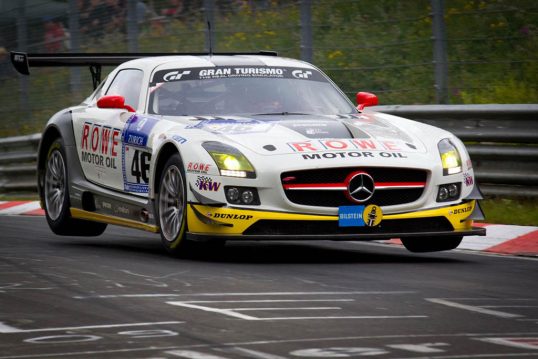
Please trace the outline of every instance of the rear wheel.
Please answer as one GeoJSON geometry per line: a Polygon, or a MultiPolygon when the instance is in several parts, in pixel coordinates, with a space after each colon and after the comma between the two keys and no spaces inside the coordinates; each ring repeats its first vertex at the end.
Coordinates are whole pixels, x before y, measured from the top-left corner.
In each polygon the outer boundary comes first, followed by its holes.
{"type": "Polygon", "coordinates": [[[55,234],[62,235],[85,236],[97,236],[103,233],[107,226],[106,224],[75,219],[70,216],[70,204],[68,182],[68,175],[66,163],[66,157],[62,139],[58,138],[52,144],[49,149],[45,166],[43,196],[45,207],[46,218],[50,228],[55,234]]]}
{"type": "Polygon", "coordinates": [[[401,240],[406,249],[412,252],[418,253],[451,250],[457,248],[461,242],[463,238],[462,236],[453,236],[451,237],[435,237],[431,238],[427,237],[416,237],[402,238],[401,240]]]}

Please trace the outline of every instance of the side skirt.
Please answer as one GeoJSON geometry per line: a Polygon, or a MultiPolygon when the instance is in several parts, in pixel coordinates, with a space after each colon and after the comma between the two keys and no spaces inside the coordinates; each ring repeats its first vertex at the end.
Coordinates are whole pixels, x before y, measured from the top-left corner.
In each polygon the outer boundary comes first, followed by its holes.
{"type": "Polygon", "coordinates": [[[75,218],[99,222],[127,227],[142,230],[148,231],[154,233],[159,233],[159,227],[154,225],[114,216],[101,214],[95,212],[87,211],[75,208],[71,208],[70,211],[72,217],[75,218]]]}

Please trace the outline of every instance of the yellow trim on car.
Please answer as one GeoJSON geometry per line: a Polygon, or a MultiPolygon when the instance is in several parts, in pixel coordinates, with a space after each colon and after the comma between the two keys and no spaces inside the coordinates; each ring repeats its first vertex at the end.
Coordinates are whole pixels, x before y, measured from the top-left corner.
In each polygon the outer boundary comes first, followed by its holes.
{"type": "Polygon", "coordinates": [[[384,215],[383,220],[419,218],[438,217],[446,217],[454,228],[454,230],[462,230],[471,228],[473,221],[467,219],[473,211],[477,202],[473,199],[472,201],[457,205],[421,211],[389,215],[384,215]]]}
{"type": "MultiPolygon", "coordinates": [[[[334,215],[315,215],[253,210],[246,210],[227,207],[216,207],[193,204],[187,206],[187,216],[189,233],[198,233],[232,234],[239,235],[259,220],[292,220],[299,221],[305,220],[312,221],[338,221],[338,216],[334,215]]],[[[473,221],[467,219],[473,211],[477,201],[473,200],[465,203],[433,209],[406,213],[383,215],[381,223],[385,220],[392,220],[418,218],[439,217],[446,217],[455,229],[453,230],[464,230],[471,229],[473,221]]],[[[301,226],[300,222],[296,225],[301,226]]]]}
{"type": "Polygon", "coordinates": [[[144,223],[128,219],[91,212],[75,208],[70,208],[70,213],[73,218],[95,221],[109,224],[122,226],[137,229],[143,230],[155,233],[159,233],[159,227],[157,226],[144,223]]]}

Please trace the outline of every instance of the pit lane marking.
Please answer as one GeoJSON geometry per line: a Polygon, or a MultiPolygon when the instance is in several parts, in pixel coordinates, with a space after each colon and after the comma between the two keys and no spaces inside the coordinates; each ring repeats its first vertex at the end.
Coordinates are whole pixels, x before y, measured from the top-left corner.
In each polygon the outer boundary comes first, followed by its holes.
{"type": "Polygon", "coordinates": [[[235,296],[282,296],[305,295],[368,295],[389,294],[393,294],[397,295],[402,294],[414,294],[418,292],[414,291],[350,291],[348,292],[271,292],[223,293],[187,293],[183,294],[173,293],[136,294],[101,295],[81,296],[74,296],[73,299],[98,299],[121,298],[142,298],[165,297],[194,297],[198,296],[205,297],[203,296],[211,297],[218,296],[226,297],[235,296]]]}
{"type": "MultiPolygon", "coordinates": [[[[438,304],[470,311],[494,316],[507,319],[524,317],[522,315],[488,309],[479,306],[475,306],[464,304],[459,303],[443,299],[437,298],[425,298],[427,301],[438,304]]],[[[485,297],[484,300],[488,300],[485,297]]]]}
{"type": "MultiPolygon", "coordinates": [[[[47,353],[19,355],[0,356],[0,359],[22,359],[24,358],[59,357],[89,355],[93,356],[120,353],[129,353],[149,351],[153,352],[158,351],[166,351],[188,349],[194,349],[233,346],[248,346],[293,343],[303,343],[329,341],[363,340],[368,339],[396,339],[421,338],[433,338],[437,339],[440,337],[455,338],[466,337],[472,339],[480,339],[472,337],[499,337],[499,333],[441,333],[437,334],[406,334],[363,336],[337,337],[327,337],[292,339],[271,340],[242,342],[232,342],[215,345],[209,344],[200,344],[176,346],[164,346],[160,347],[156,346],[132,348],[73,352],[47,353]]],[[[509,333],[502,333],[501,335],[513,337],[518,336],[538,335],[538,332],[511,332],[509,333]]],[[[488,357],[492,355],[478,354],[479,355],[468,355],[445,357],[435,357],[444,359],[453,358],[488,357]]],[[[536,352],[515,354],[509,353],[502,354],[506,356],[536,356],[536,352]]],[[[417,359],[433,358],[428,357],[412,358],[417,359]]],[[[405,359],[413,359],[408,357],[405,359]]]]}
{"type": "Polygon", "coordinates": [[[238,347],[233,347],[231,348],[215,348],[216,351],[238,355],[242,357],[246,357],[256,359],[288,359],[282,356],[263,352],[256,350],[238,347]]]}
{"type": "Polygon", "coordinates": [[[156,322],[134,323],[112,324],[99,325],[85,326],[61,327],[51,328],[27,329],[22,329],[7,325],[0,321],[0,334],[23,333],[43,332],[64,331],[74,330],[91,329],[113,328],[130,327],[150,326],[155,325],[162,325],[181,324],[186,322],[180,321],[167,321],[163,322],[156,322]]]}
{"type": "MultiPolygon", "coordinates": [[[[267,321],[274,320],[304,320],[325,319],[329,320],[336,319],[392,319],[415,318],[426,318],[429,316],[423,315],[401,315],[390,316],[386,315],[380,316],[373,315],[353,316],[301,316],[279,317],[258,317],[244,314],[239,312],[247,310],[247,311],[294,310],[321,310],[329,308],[329,310],[340,310],[343,308],[337,307],[302,307],[260,308],[253,307],[251,308],[217,308],[199,304],[235,303],[243,303],[246,301],[220,301],[168,301],[166,303],[171,305],[210,312],[245,320],[263,320],[267,321]]],[[[280,302],[282,300],[260,300],[262,301],[249,300],[248,303],[257,303],[280,302]]],[[[310,302],[310,300],[296,300],[302,302],[310,302]]],[[[288,300],[284,302],[296,301],[294,300],[288,300]]],[[[337,300],[330,300],[332,302],[337,300]]]]}

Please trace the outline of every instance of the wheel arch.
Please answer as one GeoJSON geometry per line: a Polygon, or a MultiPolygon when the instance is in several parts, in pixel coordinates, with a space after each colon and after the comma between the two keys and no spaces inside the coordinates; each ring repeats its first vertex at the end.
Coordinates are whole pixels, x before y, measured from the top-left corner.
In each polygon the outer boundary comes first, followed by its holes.
{"type": "Polygon", "coordinates": [[[153,178],[151,180],[151,192],[150,194],[151,198],[155,198],[155,194],[160,180],[160,176],[167,160],[174,154],[178,153],[181,158],[181,153],[177,146],[172,142],[167,142],[162,145],[159,150],[155,160],[154,171],[152,171],[153,178]]]}
{"type": "Polygon", "coordinates": [[[37,154],[37,170],[38,194],[41,200],[43,199],[42,195],[44,172],[46,162],[49,149],[52,144],[57,138],[61,138],[64,144],[67,156],[66,161],[68,162],[67,165],[70,169],[68,173],[69,177],[81,172],[80,166],[76,166],[72,159],[76,156],[76,152],[74,134],[72,119],[72,113],[71,109],[65,109],[53,115],[47,123],[44,131],[43,131],[37,154]]]}

